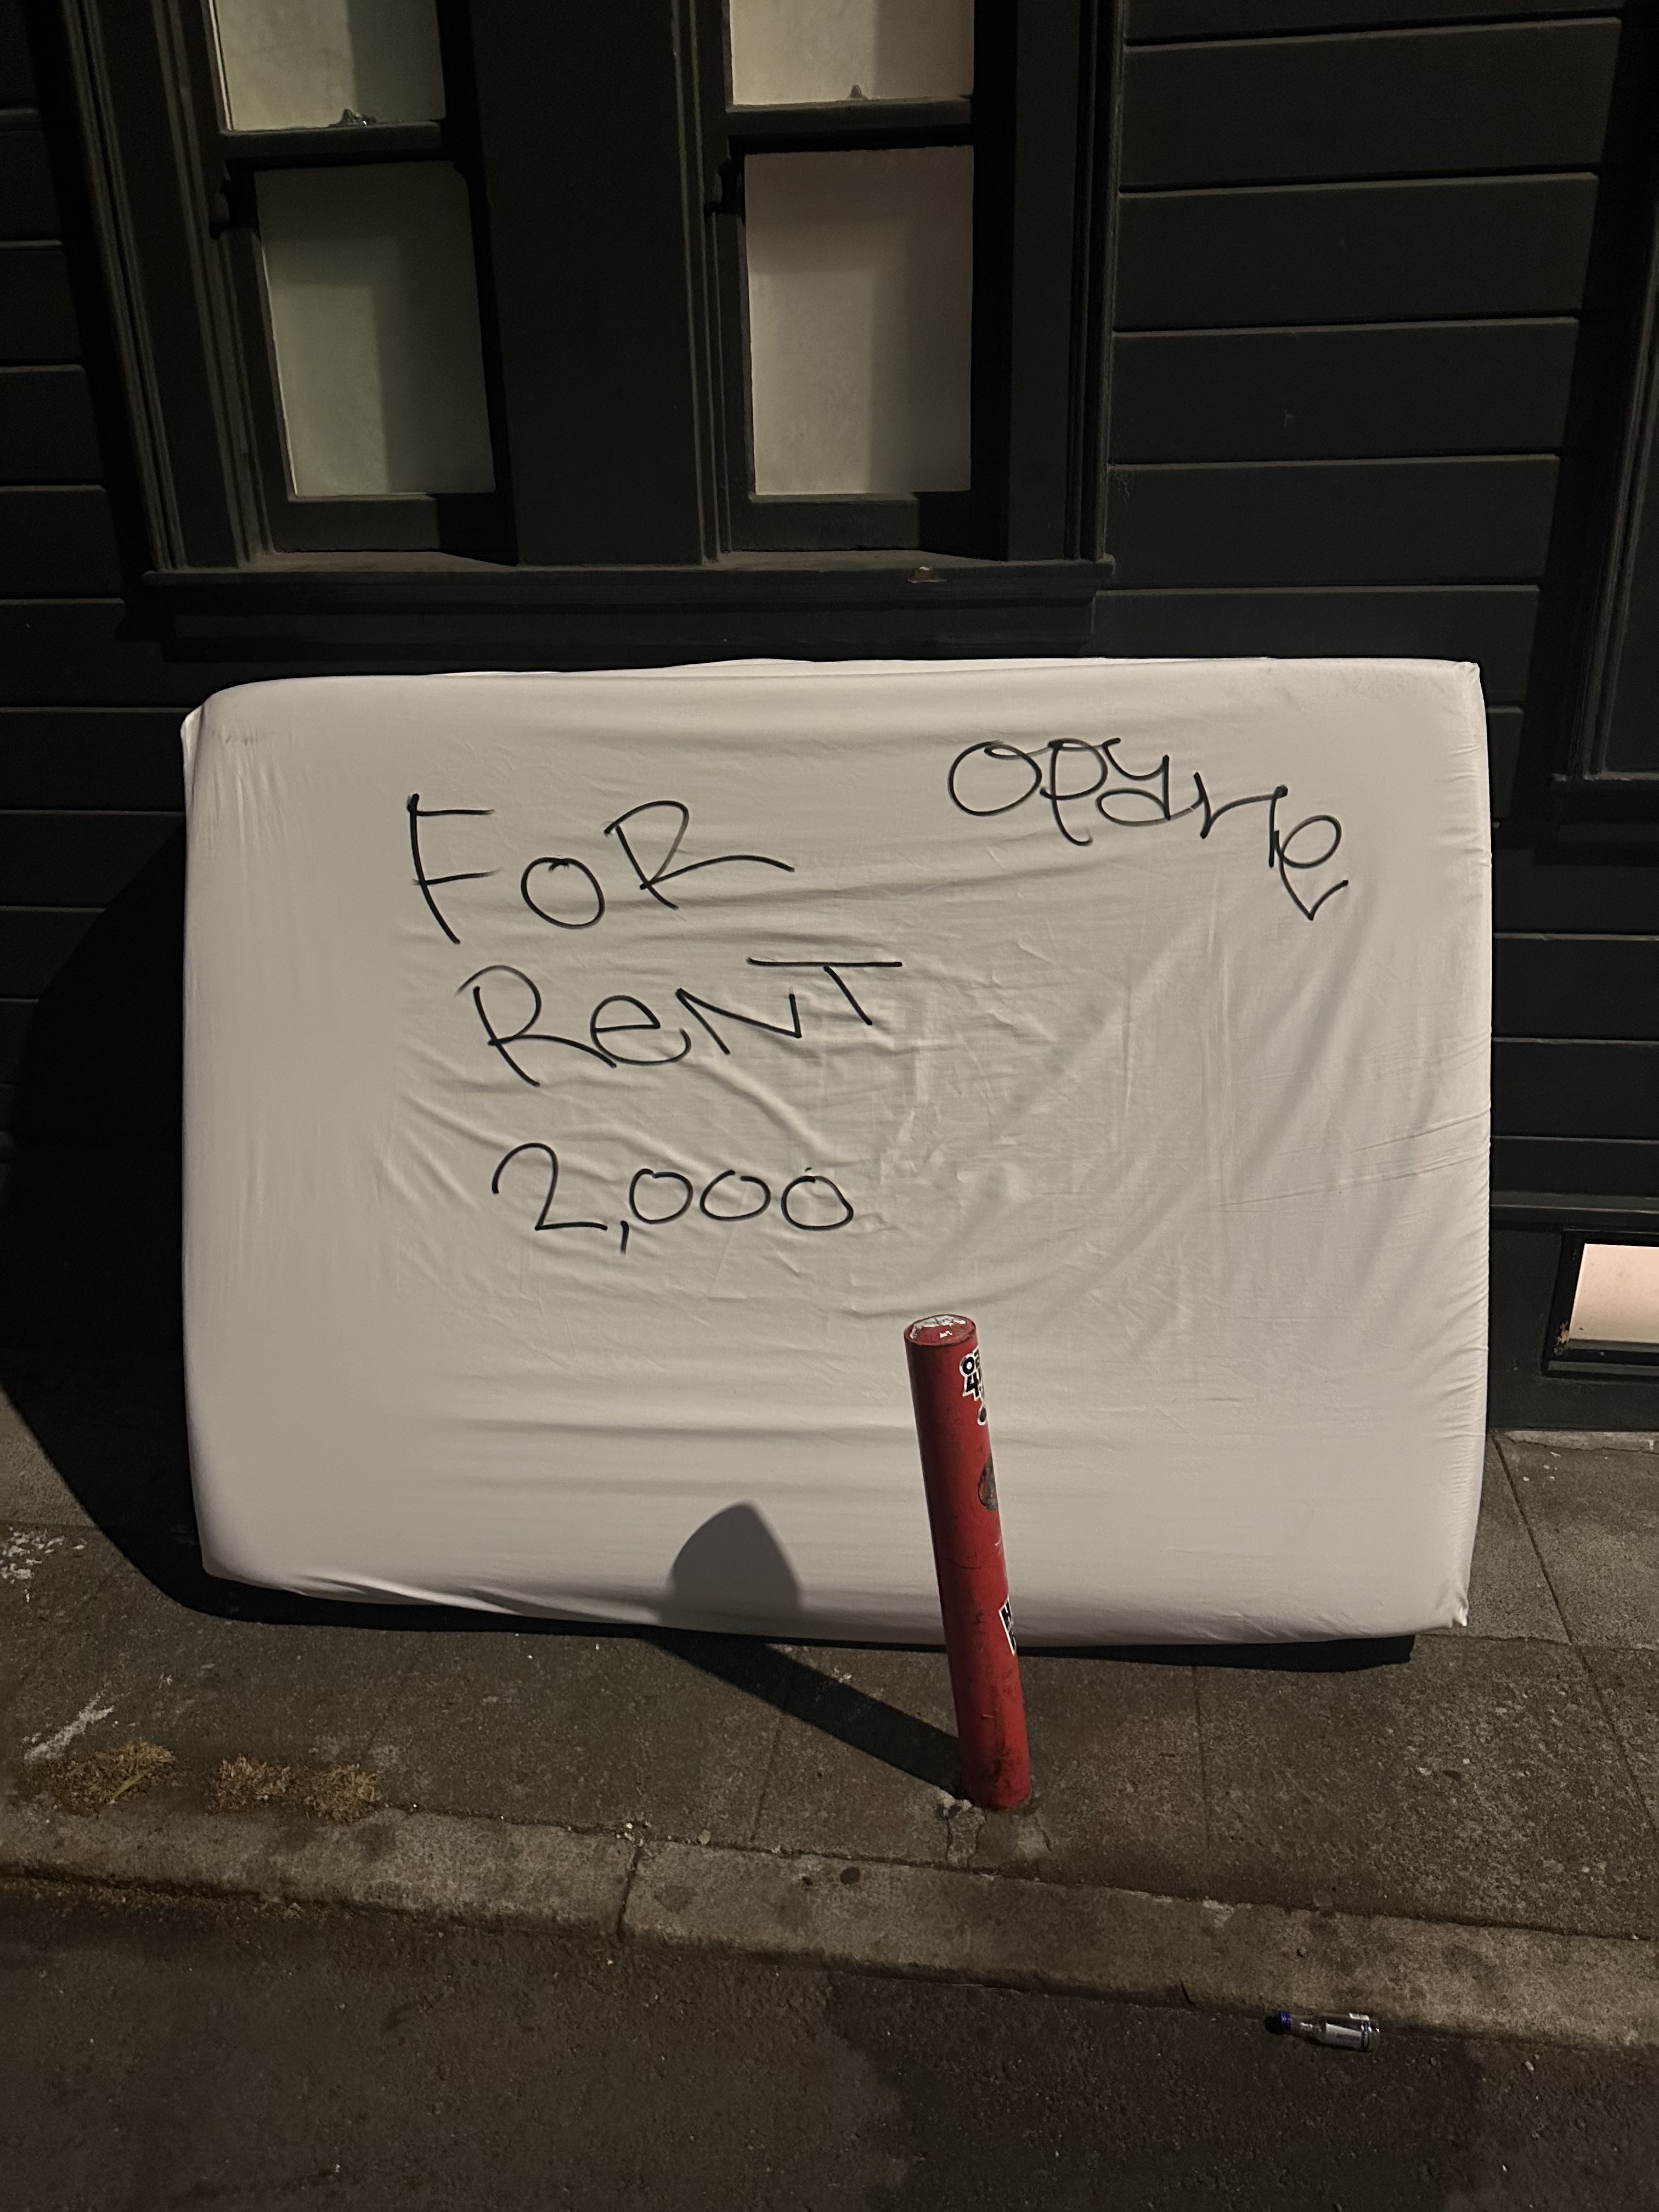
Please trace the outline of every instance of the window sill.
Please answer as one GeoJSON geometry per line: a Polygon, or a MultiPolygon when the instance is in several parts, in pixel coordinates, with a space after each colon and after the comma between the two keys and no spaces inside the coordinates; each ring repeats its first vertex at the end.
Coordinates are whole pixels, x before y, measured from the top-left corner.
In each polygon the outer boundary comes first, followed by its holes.
{"type": "Polygon", "coordinates": [[[735,555],[702,568],[506,568],[449,556],[273,556],[246,569],[150,573],[135,596],[134,611],[173,658],[331,665],[582,667],[746,657],[851,658],[1074,654],[1088,649],[1094,596],[1110,582],[1111,562],[1007,563],[907,553],[735,555]]]}
{"type": "Polygon", "coordinates": [[[1646,850],[1659,843],[1659,774],[1605,772],[1580,777],[1559,775],[1551,780],[1550,803],[1556,841],[1563,849],[1646,850]]]}

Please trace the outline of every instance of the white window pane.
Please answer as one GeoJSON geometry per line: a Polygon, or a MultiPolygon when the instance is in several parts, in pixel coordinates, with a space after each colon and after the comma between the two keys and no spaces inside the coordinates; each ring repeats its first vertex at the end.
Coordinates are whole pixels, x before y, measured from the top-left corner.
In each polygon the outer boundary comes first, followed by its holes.
{"type": "Polygon", "coordinates": [[[841,101],[849,99],[912,100],[965,97],[973,88],[973,0],[728,0],[734,103],[740,105],[784,105],[841,101]]]}
{"type": "Polygon", "coordinates": [[[303,495],[356,495],[488,490],[493,483],[466,185],[448,164],[417,163],[264,172],[258,179],[258,211],[278,374],[295,493],[303,495]]]}
{"type": "Polygon", "coordinates": [[[902,493],[964,489],[969,485],[973,155],[969,147],[750,156],[744,184],[755,488],[762,495],[902,493]]]}
{"type": "Polygon", "coordinates": [[[1659,1347],[1659,1245],[1585,1244],[1568,1328],[1568,1342],[1588,1340],[1659,1347]]]}
{"type": "Polygon", "coordinates": [[[221,66],[232,128],[241,130],[295,128],[337,124],[344,111],[379,122],[414,122],[442,118],[445,101],[434,0],[215,0],[221,66]]]}

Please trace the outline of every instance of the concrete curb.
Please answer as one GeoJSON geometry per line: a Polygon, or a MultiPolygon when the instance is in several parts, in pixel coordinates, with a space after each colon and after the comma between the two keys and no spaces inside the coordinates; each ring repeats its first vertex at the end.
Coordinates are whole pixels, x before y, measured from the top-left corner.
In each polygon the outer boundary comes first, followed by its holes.
{"type": "Polygon", "coordinates": [[[1101,1887],[1073,1887],[975,1873],[662,1844],[644,1849],[623,1917],[627,1935],[894,1973],[923,1974],[1066,1992],[1256,2013],[1279,2008],[1366,2010],[1389,2026],[1631,2048],[1659,2046],[1659,1947],[1649,1942],[1220,1904],[1101,1887]]]}
{"type": "Polygon", "coordinates": [[[637,1847],[627,1838],[445,1815],[386,1811],[344,1827],[302,1818],[162,1811],[141,1803],[85,1817],[65,1814],[37,1802],[0,1804],[0,1874],[320,1905],[339,1905],[527,1925],[618,1926],[637,1847]]]}
{"type": "Polygon", "coordinates": [[[853,1969],[1258,2014],[1280,2007],[1367,2010],[1390,2027],[1623,2048],[1659,2048],[1659,1946],[1650,1942],[1222,1904],[939,1869],[672,1843],[640,1846],[625,1838],[422,1813],[384,1812],[348,1827],[263,1814],[211,1815],[135,1804],[76,1818],[38,1801],[0,1802],[0,1875],[399,1911],[526,1927],[589,1927],[641,1940],[853,1969]]]}

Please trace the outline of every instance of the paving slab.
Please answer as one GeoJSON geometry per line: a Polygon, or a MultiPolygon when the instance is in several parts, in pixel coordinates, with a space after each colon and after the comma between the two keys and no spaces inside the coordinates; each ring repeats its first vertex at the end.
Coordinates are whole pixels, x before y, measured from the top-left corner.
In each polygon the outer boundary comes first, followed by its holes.
{"type": "Polygon", "coordinates": [[[1200,1668],[1199,1683],[1215,1895],[1364,1912],[1510,1923],[1606,1934],[1659,1932],[1659,1842],[1594,1686],[1572,1648],[1529,1642],[1422,1638],[1407,1665],[1332,1674],[1237,1667],[1200,1668]]]}
{"type": "MultiPolygon", "coordinates": [[[[1112,1658],[1036,1654],[1022,1662],[1036,1790],[1036,1817],[1046,1847],[1034,1869],[1054,1878],[1184,1893],[1201,1893],[1209,1885],[1210,1873],[1194,1670],[1190,1666],[1112,1658]]],[[[1033,1857],[1017,1821],[992,1816],[985,1820],[971,1863],[976,1867],[1024,1871],[1033,1857]]]]}
{"type": "Polygon", "coordinates": [[[1647,1449],[1572,1449],[1510,1437],[1502,1441],[1520,1507],[1534,1538],[1568,1631],[1575,1642],[1659,1650],[1659,1458],[1647,1449]]]}
{"type": "Polygon", "coordinates": [[[31,1674],[41,1665],[71,1621],[116,1570],[120,1557],[110,1541],[90,1526],[53,1528],[0,1521],[0,1711],[17,1693],[31,1674]]]}
{"type": "MultiPolygon", "coordinates": [[[[1419,1638],[1407,1664],[1334,1666],[1332,1654],[1030,1654],[1024,1668],[1039,1796],[1030,1814],[988,1818],[959,1803],[949,1680],[940,1651],[773,1646],[734,1637],[628,1633],[404,1609],[330,1606],[212,1582],[188,1547],[158,1541],[155,1521],[110,1538],[70,1516],[0,1534],[0,1767],[52,1741],[83,1751],[142,1735],[167,1745],[186,1767],[230,1756],[374,1764],[392,1802],[435,1813],[747,1846],[1268,1905],[1632,1936],[1659,1927],[1659,1459],[1650,1451],[1510,1440],[1488,1462],[1468,1631],[1419,1638]]],[[[164,1429],[167,1383],[157,1366],[102,1462],[115,1491],[164,1429]]],[[[0,1421],[0,1484],[32,1496],[43,1482],[33,1427],[0,1421]]],[[[90,1401],[70,1391],[56,1416],[88,1488],[94,1457],[75,1427],[90,1401]]]]}
{"type": "Polygon", "coordinates": [[[58,1736],[83,1716],[92,1716],[76,1735],[76,1753],[137,1736],[160,1742],[182,1759],[209,1762],[240,1754],[278,1759],[362,1759],[382,1716],[424,1643],[418,1631],[385,1628],[366,1607],[361,1626],[265,1620],[191,1610],[118,1557],[97,1591],[95,1606],[83,1607],[70,1630],[55,1637],[0,1711],[0,1757],[15,1759],[58,1736]]]}
{"type": "Polygon", "coordinates": [[[1622,1745],[1652,1820],[1659,1827],[1659,1651],[1589,1647],[1582,1654],[1622,1745]]]}
{"type": "Polygon", "coordinates": [[[428,1808],[595,1828],[646,1822],[664,1833],[747,1840],[754,1823],[785,1691],[783,1662],[767,1645],[721,1638],[647,1638],[574,1629],[480,1626],[476,1631],[440,1631],[422,1638],[417,1659],[386,1715],[368,1754],[394,1801],[428,1808]]]}
{"type": "Polygon", "coordinates": [[[21,1525],[50,1527],[76,1523],[87,1528],[95,1524],[58,1472],[10,1394],[0,1388],[0,1516],[21,1525]]]}
{"type": "Polygon", "coordinates": [[[958,1787],[954,1713],[943,1651],[817,1646],[792,1650],[789,1698],[752,1831],[755,1840],[788,1850],[816,1850],[924,1863],[945,1862],[951,1848],[951,1814],[958,1787]]]}
{"type": "Polygon", "coordinates": [[[1486,1449],[1481,1504],[1471,1570],[1469,1619],[1464,1630],[1436,1632],[1498,1638],[1516,1638],[1555,1642],[1567,1642],[1567,1632],[1498,1447],[1490,1438],[1486,1449]]]}

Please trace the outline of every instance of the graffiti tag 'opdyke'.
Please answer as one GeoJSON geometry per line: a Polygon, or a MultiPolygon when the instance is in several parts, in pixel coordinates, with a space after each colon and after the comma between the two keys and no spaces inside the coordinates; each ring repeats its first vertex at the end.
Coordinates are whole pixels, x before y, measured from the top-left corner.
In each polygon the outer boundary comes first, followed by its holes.
{"type": "Polygon", "coordinates": [[[966,747],[952,762],[946,779],[949,795],[960,811],[982,818],[1008,814],[1036,799],[1048,805],[1056,828],[1067,844],[1080,848],[1093,845],[1093,835],[1067,811],[1085,807],[1117,830],[1158,828],[1197,815],[1201,842],[1225,816],[1249,806],[1266,807],[1266,861],[1297,909],[1310,921],[1330,898],[1348,887],[1348,878],[1328,885],[1310,900],[1304,897],[1297,880],[1331,863],[1342,841],[1342,824],[1329,812],[1311,813],[1285,830],[1279,826],[1279,808],[1290,793],[1286,785],[1215,804],[1200,772],[1191,772],[1196,797],[1183,807],[1172,806],[1170,758],[1167,753],[1149,770],[1127,769],[1116,756],[1121,738],[1096,743],[1067,737],[1034,751],[1003,740],[966,747]],[[1311,834],[1324,848],[1316,853],[1304,842],[1311,834]],[[1079,763],[1076,775],[1066,773],[1069,762],[1079,763]]]}

